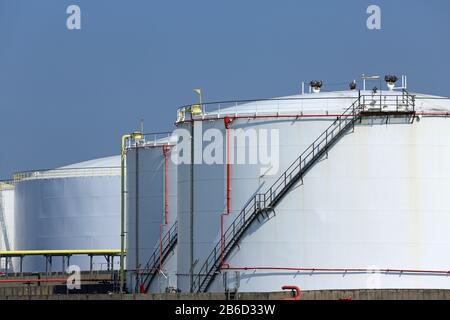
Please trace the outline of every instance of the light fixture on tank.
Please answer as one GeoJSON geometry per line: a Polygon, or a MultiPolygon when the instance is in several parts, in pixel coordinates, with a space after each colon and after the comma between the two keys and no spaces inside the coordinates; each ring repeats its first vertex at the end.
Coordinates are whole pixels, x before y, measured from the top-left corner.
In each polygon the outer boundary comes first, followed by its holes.
{"type": "Polygon", "coordinates": [[[313,93],[319,93],[323,84],[323,82],[318,80],[312,80],[310,83],[310,88],[311,88],[313,93]]]}
{"type": "Polygon", "coordinates": [[[398,79],[397,76],[393,75],[386,75],[385,77],[385,81],[390,91],[394,90],[395,86],[395,82],[396,83],[398,79]]]}

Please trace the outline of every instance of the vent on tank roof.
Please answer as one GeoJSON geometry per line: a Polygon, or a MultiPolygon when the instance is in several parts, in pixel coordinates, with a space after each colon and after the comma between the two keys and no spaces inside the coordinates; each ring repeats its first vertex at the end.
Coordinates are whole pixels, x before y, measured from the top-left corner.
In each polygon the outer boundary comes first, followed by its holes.
{"type": "Polygon", "coordinates": [[[321,89],[323,82],[318,80],[312,80],[310,83],[310,88],[311,88],[313,93],[319,93],[321,89]]]}

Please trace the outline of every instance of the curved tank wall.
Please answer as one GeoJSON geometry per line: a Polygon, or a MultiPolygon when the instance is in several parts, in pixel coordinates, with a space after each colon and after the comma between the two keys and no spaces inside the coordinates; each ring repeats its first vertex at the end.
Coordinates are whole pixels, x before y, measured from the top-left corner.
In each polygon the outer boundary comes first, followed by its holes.
{"type": "MultiPolygon", "coordinates": [[[[52,170],[22,173],[15,175],[16,180],[15,191],[15,250],[59,250],[120,249],[120,156],[114,156],[84,162],[52,170]]],[[[45,259],[41,257],[26,257],[23,261],[23,269],[26,272],[45,271],[45,259]]],[[[89,270],[89,256],[72,256],[69,264],[80,266],[82,270],[89,270]]],[[[102,257],[94,257],[94,270],[106,270],[106,260],[102,257]]],[[[62,271],[62,258],[53,258],[52,271],[62,271]]],[[[118,259],[114,263],[115,268],[118,268],[118,259]]]]}
{"type": "MultiPolygon", "coordinates": [[[[338,141],[325,157],[317,161],[301,182],[297,183],[269,216],[253,223],[226,259],[230,269],[216,276],[208,291],[223,291],[225,282],[228,288],[237,288],[241,291],[279,291],[282,285],[299,285],[303,290],[378,288],[450,288],[450,279],[443,273],[432,272],[448,270],[448,259],[441,253],[450,250],[450,237],[446,229],[450,219],[446,213],[450,208],[450,202],[444,194],[450,185],[450,143],[447,138],[450,133],[448,114],[450,107],[449,101],[426,95],[417,95],[416,108],[418,117],[411,124],[411,117],[373,117],[365,119],[338,141]],[[395,270],[413,270],[425,272],[395,272],[395,270]]],[[[196,141],[211,128],[218,129],[225,138],[224,115],[234,118],[230,125],[231,129],[242,129],[241,135],[256,131],[258,152],[279,153],[269,164],[258,163],[235,164],[231,166],[231,214],[224,218],[225,229],[255,193],[264,192],[279,176],[357,97],[358,93],[348,91],[306,95],[289,97],[284,100],[258,102],[207,114],[193,122],[178,123],[178,128],[191,129],[192,123],[201,135],[193,135],[196,141]],[[268,137],[274,132],[274,140],[261,134],[265,129],[268,137]]],[[[178,286],[183,291],[190,291],[189,270],[194,263],[194,274],[198,272],[213,248],[220,240],[220,216],[226,209],[226,164],[207,165],[203,163],[192,166],[183,163],[178,168],[179,201],[178,220],[179,227],[178,248],[178,286]],[[193,169],[193,225],[191,221],[191,169],[193,169]]],[[[249,148],[241,139],[232,148],[234,156],[249,148]]],[[[207,145],[194,142],[194,147],[205,152],[207,145]]],[[[226,154],[225,143],[222,152],[226,154]]]]}
{"type": "MultiPolygon", "coordinates": [[[[0,214],[3,214],[4,221],[4,225],[0,227],[0,251],[5,250],[14,250],[14,187],[12,183],[0,182],[0,214]]],[[[2,265],[0,265],[0,270],[5,270],[5,262],[2,258],[2,265]]],[[[10,271],[14,271],[13,265],[9,265],[8,268],[10,271]]]]}
{"type": "MultiPolygon", "coordinates": [[[[127,242],[127,288],[129,292],[139,292],[141,283],[145,277],[141,269],[145,269],[150,257],[155,252],[159,255],[161,245],[160,237],[165,235],[175,222],[177,218],[177,167],[171,159],[171,151],[172,145],[167,138],[149,142],[141,141],[127,149],[126,159],[127,165],[126,175],[127,179],[127,242]],[[166,149],[167,164],[164,153],[166,149]],[[166,183],[168,192],[166,197],[166,183]]],[[[161,265],[155,267],[162,268],[151,282],[148,292],[165,292],[168,287],[177,288],[176,267],[176,250],[175,247],[161,265]]]]}

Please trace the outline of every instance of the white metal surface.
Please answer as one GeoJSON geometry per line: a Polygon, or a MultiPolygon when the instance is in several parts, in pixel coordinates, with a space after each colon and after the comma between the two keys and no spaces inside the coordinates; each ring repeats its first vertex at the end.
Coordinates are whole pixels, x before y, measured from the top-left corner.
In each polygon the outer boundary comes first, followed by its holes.
{"type": "MultiPolygon", "coordinates": [[[[0,182],[0,217],[1,221],[0,230],[0,250],[14,250],[14,188],[12,184],[8,184],[0,182]]],[[[5,270],[6,266],[4,264],[0,266],[0,270],[5,270]]],[[[13,266],[8,266],[10,268],[10,272],[13,266]]]]}
{"type": "MultiPolygon", "coordinates": [[[[127,169],[126,173],[127,179],[127,228],[127,286],[130,293],[139,290],[139,283],[143,281],[143,276],[136,278],[135,270],[140,270],[144,269],[151,255],[160,248],[160,229],[162,224],[162,236],[167,232],[177,219],[177,167],[170,159],[170,145],[167,139],[162,140],[142,142],[137,149],[135,145],[127,150],[127,169]],[[168,224],[164,226],[165,218],[165,183],[168,183],[168,224]],[[169,148],[167,169],[168,181],[165,180],[165,161],[163,151],[164,146],[169,148]]],[[[150,284],[149,292],[165,292],[167,287],[176,287],[176,248],[163,263],[163,268],[150,284]]]]}
{"type": "MultiPolygon", "coordinates": [[[[318,161],[306,175],[302,185],[295,186],[275,209],[275,214],[268,219],[253,224],[226,261],[232,267],[250,267],[248,271],[241,271],[239,291],[279,291],[282,285],[297,285],[306,290],[369,288],[450,288],[450,278],[444,275],[426,274],[327,272],[303,272],[278,270],[277,268],[291,268],[448,270],[450,261],[446,254],[450,249],[450,234],[446,231],[450,221],[450,199],[445,195],[450,186],[450,121],[447,117],[424,115],[410,124],[403,118],[375,118],[357,125],[354,132],[346,134],[328,153],[328,157],[318,161]],[[269,267],[274,269],[255,271],[251,267],[269,267]]],[[[194,262],[194,274],[220,239],[220,216],[226,206],[226,165],[194,165],[194,239],[190,238],[190,165],[180,165],[178,169],[178,222],[179,226],[178,255],[178,286],[183,291],[189,291],[189,270],[194,262]],[[189,259],[193,239],[194,260],[189,259]]],[[[254,128],[275,129],[279,131],[279,174],[336,118],[331,117],[293,118],[246,118],[234,120],[231,127],[245,129],[254,128]]],[[[260,176],[260,165],[234,165],[232,167],[232,214],[225,218],[225,226],[229,224],[255,192],[264,191],[279,176],[260,176]]],[[[419,95],[415,108],[420,112],[450,111],[449,100],[440,100],[430,96],[419,95]]],[[[309,101],[304,100],[303,110],[318,111],[342,110],[345,103],[309,101]]],[[[209,128],[216,128],[224,132],[223,119],[213,121],[194,122],[203,132],[209,128]]],[[[279,110],[277,102],[264,102],[267,111],[290,112],[290,108],[279,110]]],[[[209,291],[223,291],[223,277],[218,275],[209,291]]],[[[319,95],[354,95],[355,92],[332,92],[319,95]]],[[[255,112],[255,105],[241,108],[243,114],[255,112]]],[[[227,287],[236,285],[230,276],[227,287]]],[[[189,128],[192,123],[183,123],[179,127],[189,128]]],[[[221,115],[228,113],[222,110],[221,115]]]]}
{"type": "MultiPolygon", "coordinates": [[[[15,188],[15,244],[16,250],[67,250],[90,249],[119,249],[120,231],[120,171],[113,169],[120,166],[120,156],[115,156],[72,165],[63,168],[43,172],[37,175],[16,179],[15,188]],[[107,175],[102,173],[112,168],[107,175]]],[[[23,261],[23,268],[24,272],[45,271],[45,260],[41,257],[25,257],[23,261]]],[[[84,270],[89,270],[89,257],[73,257],[69,263],[78,265],[84,270]]],[[[99,258],[94,258],[94,270],[106,269],[105,259],[99,258]]],[[[54,258],[52,267],[52,271],[62,271],[62,260],[54,258]]]]}

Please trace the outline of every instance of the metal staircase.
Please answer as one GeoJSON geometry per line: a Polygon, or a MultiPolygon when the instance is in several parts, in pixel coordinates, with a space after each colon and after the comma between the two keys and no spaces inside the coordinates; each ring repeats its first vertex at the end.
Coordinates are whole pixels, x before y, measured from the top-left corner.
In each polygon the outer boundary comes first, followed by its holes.
{"type": "MultiPolygon", "coordinates": [[[[216,274],[220,272],[224,260],[233,249],[241,237],[252,223],[260,214],[274,208],[297,182],[302,179],[309,170],[339,139],[345,132],[354,127],[355,122],[362,117],[362,113],[369,107],[365,102],[374,100],[374,96],[359,96],[356,100],[308,147],[303,152],[278,178],[265,193],[259,193],[254,195],[223,234],[221,241],[216,245],[194,278],[192,285],[192,292],[205,292],[213,280],[216,274]]],[[[404,90],[400,96],[384,96],[383,100],[380,93],[379,115],[383,115],[386,108],[393,110],[392,112],[400,114],[414,114],[414,96],[410,95],[404,90]]]]}
{"type": "Polygon", "coordinates": [[[144,286],[146,292],[147,292],[153,279],[159,271],[160,263],[161,259],[163,263],[169,254],[173,249],[177,242],[178,234],[178,229],[177,222],[175,222],[168,231],[167,231],[162,240],[162,253],[160,247],[157,248],[150,257],[145,267],[141,273],[145,276],[142,283],[144,286]]]}

